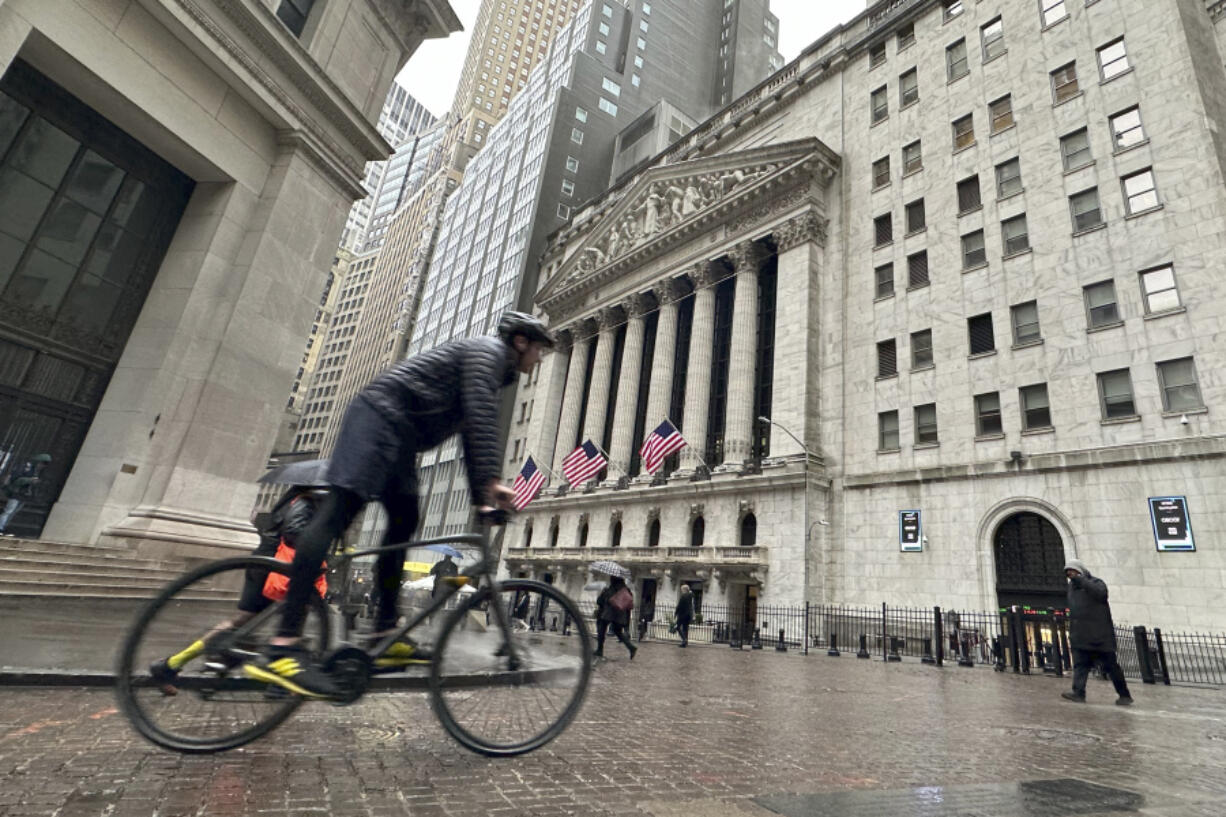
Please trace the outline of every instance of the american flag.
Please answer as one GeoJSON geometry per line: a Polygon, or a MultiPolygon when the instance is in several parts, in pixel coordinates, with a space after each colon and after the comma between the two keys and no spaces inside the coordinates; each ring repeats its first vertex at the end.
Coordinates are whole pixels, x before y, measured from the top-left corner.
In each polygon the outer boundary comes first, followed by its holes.
{"type": "Polygon", "coordinates": [[[514,496],[513,505],[516,511],[522,511],[538,494],[545,481],[545,475],[536,465],[533,459],[530,455],[514,480],[513,485],[514,496]]]}
{"type": "Polygon", "coordinates": [[[647,472],[653,474],[658,470],[668,455],[685,447],[687,443],[679,431],[667,418],[648,435],[640,449],[640,454],[647,472]]]}
{"type": "Polygon", "coordinates": [[[596,446],[590,440],[586,440],[565,458],[562,464],[563,473],[570,486],[577,487],[594,478],[607,464],[607,460],[596,446]]]}

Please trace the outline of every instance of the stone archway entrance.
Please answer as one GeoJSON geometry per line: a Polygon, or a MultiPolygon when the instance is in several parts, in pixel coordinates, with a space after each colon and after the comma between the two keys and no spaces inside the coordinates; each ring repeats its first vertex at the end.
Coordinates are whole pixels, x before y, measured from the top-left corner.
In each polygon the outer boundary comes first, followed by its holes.
{"type": "Polygon", "coordinates": [[[1065,607],[1066,585],[1063,569],[1065,560],[1063,540],[1054,524],[1044,516],[1033,512],[1020,512],[1007,517],[997,528],[993,541],[997,598],[1001,608],[1016,605],[1041,609],[1065,607]]]}

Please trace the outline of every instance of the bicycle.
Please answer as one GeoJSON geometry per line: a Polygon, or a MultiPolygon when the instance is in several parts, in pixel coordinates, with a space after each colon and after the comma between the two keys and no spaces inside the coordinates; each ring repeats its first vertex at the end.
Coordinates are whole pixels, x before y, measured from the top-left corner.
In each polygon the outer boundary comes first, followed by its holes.
{"type": "MultiPolygon", "coordinates": [[[[380,667],[380,659],[391,646],[459,598],[443,620],[429,663],[428,688],[434,713],[446,731],[467,749],[494,758],[531,752],[557,737],[572,721],[582,705],[592,670],[592,637],[574,601],[549,584],[525,579],[496,580],[498,540],[492,550],[487,519],[481,533],[456,535],[347,553],[333,548],[327,563],[342,568],[357,557],[434,544],[476,545],[482,554],[476,566],[446,581],[447,590],[367,650],[344,643],[332,645],[333,614],[319,593],[311,593],[303,639],[342,688],[344,695],[328,703],[348,706],[368,691],[372,675],[397,669],[380,667]]],[[[236,748],[266,735],[291,716],[304,700],[274,685],[246,677],[242,668],[276,630],[282,604],[274,602],[237,627],[200,635],[201,621],[219,620],[231,611],[244,579],[276,573],[288,576],[290,564],[269,557],[243,556],[207,563],[170,582],[136,617],[124,639],[117,661],[117,695],[121,709],[141,735],[161,747],[185,753],[212,753],[236,748]],[[204,644],[199,654],[177,669],[172,690],[152,670],[156,662],[198,640],[204,644]]]]}

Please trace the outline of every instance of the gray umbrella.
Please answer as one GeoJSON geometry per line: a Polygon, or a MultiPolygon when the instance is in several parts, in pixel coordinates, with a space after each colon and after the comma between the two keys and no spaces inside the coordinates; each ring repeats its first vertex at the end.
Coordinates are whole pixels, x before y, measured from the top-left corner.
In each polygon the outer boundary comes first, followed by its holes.
{"type": "Polygon", "coordinates": [[[326,474],[329,462],[326,458],[293,462],[273,468],[260,477],[258,482],[263,483],[308,486],[327,486],[326,474]]]}
{"type": "Polygon", "coordinates": [[[620,577],[628,581],[631,577],[631,571],[612,561],[603,560],[594,562],[589,567],[589,571],[596,573],[600,573],[615,577],[620,577]]]}

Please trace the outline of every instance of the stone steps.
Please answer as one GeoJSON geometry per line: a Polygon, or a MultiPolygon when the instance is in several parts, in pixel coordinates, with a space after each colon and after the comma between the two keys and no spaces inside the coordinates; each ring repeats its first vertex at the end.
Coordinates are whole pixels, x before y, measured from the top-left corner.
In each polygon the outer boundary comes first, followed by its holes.
{"type": "MultiPolygon", "coordinates": [[[[0,595],[29,598],[151,599],[161,588],[188,569],[189,561],[171,556],[142,557],[123,547],[86,545],[0,537],[0,595]]],[[[193,590],[191,597],[205,600],[236,597],[234,591],[220,591],[205,587],[193,590]]]]}

